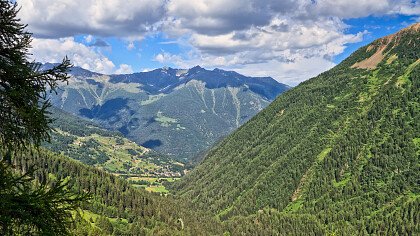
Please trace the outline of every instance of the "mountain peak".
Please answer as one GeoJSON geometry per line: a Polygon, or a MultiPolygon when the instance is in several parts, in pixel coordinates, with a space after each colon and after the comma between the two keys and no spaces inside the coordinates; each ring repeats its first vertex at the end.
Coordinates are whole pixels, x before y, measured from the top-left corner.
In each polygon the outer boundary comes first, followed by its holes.
{"type": "Polygon", "coordinates": [[[420,29],[420,22],[416,22],[418,23],[415,23],[405,28],[398,32],[411,31],[419,31],[420,29]]]}
{"type": "Polygon", "coordinates": [[[188,72],[189,74],[193,74],[198,72],[201,71],[206,70],[198,65],[196,66],[195,66],[189,69],[188,72]]]}
{"type": "Polygon", "coordinates": [[[367,69],[375,69],[381,62],[391,63],[397,58],[409,58],[416,57],[412,52],[419,47],[418,41],[420,30],[420,23],[416,23],[399,31],[395,33],[378,39],[374,41],[370,44],[366,46],[361,48],[355,52],[348,58],[343,62],[343,64],[352,68],[367,69]]]}
{"type": "Polygon", "coordinates": [[[416,23],[404,28],[399,31],[395,33],[384,37],[377,40],[377,41],[381,41],[389,44],[390,43],[394,41],[397,43],[401,42],[400,41],[399,39],[402,37],[406,37],[407,33],[408,35],[412,34],[416,34],[419,32],[420,28],[420,23],[416,23]]]}

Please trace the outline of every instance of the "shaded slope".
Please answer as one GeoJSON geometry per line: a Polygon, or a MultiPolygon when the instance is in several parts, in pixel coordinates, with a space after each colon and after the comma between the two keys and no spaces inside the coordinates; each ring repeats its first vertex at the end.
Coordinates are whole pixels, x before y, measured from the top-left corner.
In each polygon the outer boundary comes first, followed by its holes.
{"type": "Polygon", "coordinates": [[[200,165],[175,186],[180,196],[190,199],[200,208],[207,209],[223,220],[227,219],[235,225],[246,220],[241,217],[250,215],[253,229],[260,227],[252,214],[263,208],[275,208],[283,214],[304,215],[313,215],[324,225],[326,230],[340,234],[355,234],[388,233],[409,234],[419,231],[419,193],[420,115],[419,23],[396,34],[380,39],[357,51],[335,68],[316,77],[283,94],[268,107],[211,150],[200,165]],[[359,66],[370,57],[369,66],[359,66]],[[378,59],[379,53],[383,59],[378,59]]]}

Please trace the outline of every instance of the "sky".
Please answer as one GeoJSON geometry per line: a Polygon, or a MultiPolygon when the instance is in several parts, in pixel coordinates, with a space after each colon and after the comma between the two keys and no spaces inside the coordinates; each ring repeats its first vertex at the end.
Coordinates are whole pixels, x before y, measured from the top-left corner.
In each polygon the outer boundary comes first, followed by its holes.
{"type": "Polygon", "coordinates": [[[33,34],[31,53],[31,59],[41,62],[59,62],[67,55],[74,65],[93,71],[106,74],[120,74],[147,71],[160,67],[189,68],[199,65],[208,69],[219,68],[227,70],[234,70],[247,76],[270,76],[280,82],[293,86],[335,66],[361,46],[365,45],[380,37],[393,33],[412,24],[420,21],[420,5],[418,1],[408,0],[123,0],[16,0],[21,8],[19,15],[23,23],[28,24],[27,30],[33,34]]]}

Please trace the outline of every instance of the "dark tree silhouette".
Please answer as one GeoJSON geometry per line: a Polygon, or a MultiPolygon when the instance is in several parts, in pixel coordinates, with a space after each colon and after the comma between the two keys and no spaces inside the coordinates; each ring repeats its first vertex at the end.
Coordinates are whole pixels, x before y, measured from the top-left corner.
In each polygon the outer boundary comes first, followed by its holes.
{"type": "Polygon", "coordinates": [[[12,146],[16,149],[16,145],[22,146],[31,142],[38,144],[42,141],[48,138],[48,124],[52,121],[48,118],[46,110],[50,105],[49,101],[46,99],[49,92],[53,92],[57,88],[58,82],[67,80],[68,76],[66,72],[71,66],[69,59],[65,58],[62,63],[48,70],[40,70],[40,64],[30,62],[28,59],[31,40],[31,34],[24,30],[26,25],[20,23],[20,21],[17,17],[18,9],[16,4],[13,4],[8,1],[0,0],[0,121],[0,140],[3,145],[12,146]]]}
{"type": "Polygon", "coordinates": [[[26,25],[20,23],[17,14],[19,10],[15,2],[0,0],[0,161],[0,235],[29,235],[33,234],[52,235],[62,235],[68,233],[68,225],[71,221],[71,210],[77,209],[78,203],[85,199],[85,195],[76,195],[67,190],[67,182],[59,180],[52,184],[36,181],[32,178],[33,167],[28,168],[23,175],[11,164],[14,157],[20,156],[30,159],[41,142],[49,139],[49,124],[51,120],[46,109],[50,106],[47,96],[49,92],[54,92],[60,81],[66,81],[68,77],[66,71],[72,66],[66,57],[62,63],[48,70],[40,70],[41,65],[30,61],[28,51],[31,41],[31,34],[25,30],[26,25]]]}

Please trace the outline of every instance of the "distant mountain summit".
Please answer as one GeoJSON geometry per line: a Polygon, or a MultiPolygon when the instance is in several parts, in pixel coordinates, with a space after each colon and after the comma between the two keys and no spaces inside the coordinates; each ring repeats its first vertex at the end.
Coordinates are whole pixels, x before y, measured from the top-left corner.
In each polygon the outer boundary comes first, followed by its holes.
{"type": "Polygon", "coordinates": [[[285,232],[291,235],[418,235],[420,214],[420,65],[420,24],[418,23],[397,33],[377,40],[358,50],[336,67],[305,82],[283,94],[246,124],[222,141],[206,155],[203,162],[176,184],[177,195],[193,201],[194,206],[211,212],[230,227],[230,232],[250,232],[254,235],[281,235],[285,232]]]}
{"type": "MultiPolygon", "coordinates": [[[[70,113],[90,119],[111,130],[118,130],[127,137],[141,145],[180,159],[189,159],[199,154],[214,144],[217,140],[233,131],[260,111],[279,95],[291,87],[280,83],[269,77],[248,77],[232,71],[225,71],[220,69],[208,70],[198,66],[189,69],[161,68],[146,72],[118,75],[105,75],[93,72],[77,67],[72,68],[69,84],[63,84],[57,96],[53,95],[51,99],[54,105],[70,113]]],[[[44,65],[45,68],[52,65],[44,65]]]]}
{"type": "Polygon", "coordinates": [[[176,88],[193,80],[200,81],[205,83],[205,88],[211,89],[233,87],[247,86],[253,92],[260,95],[269,100],[274,99],[279,94],[290,88],[286,85],[279,83],[270,77],[248,77],[232,71],[226,71],[219,69],[207,70],[199,66],[196,66],[187,70],[183,69],[163,68],[152,70],[154,71],[137,73],[126,75],[112,75],[111,83],[136,83],[141,84],[143,89],[150,94],[171,93],[176,88]]]}

